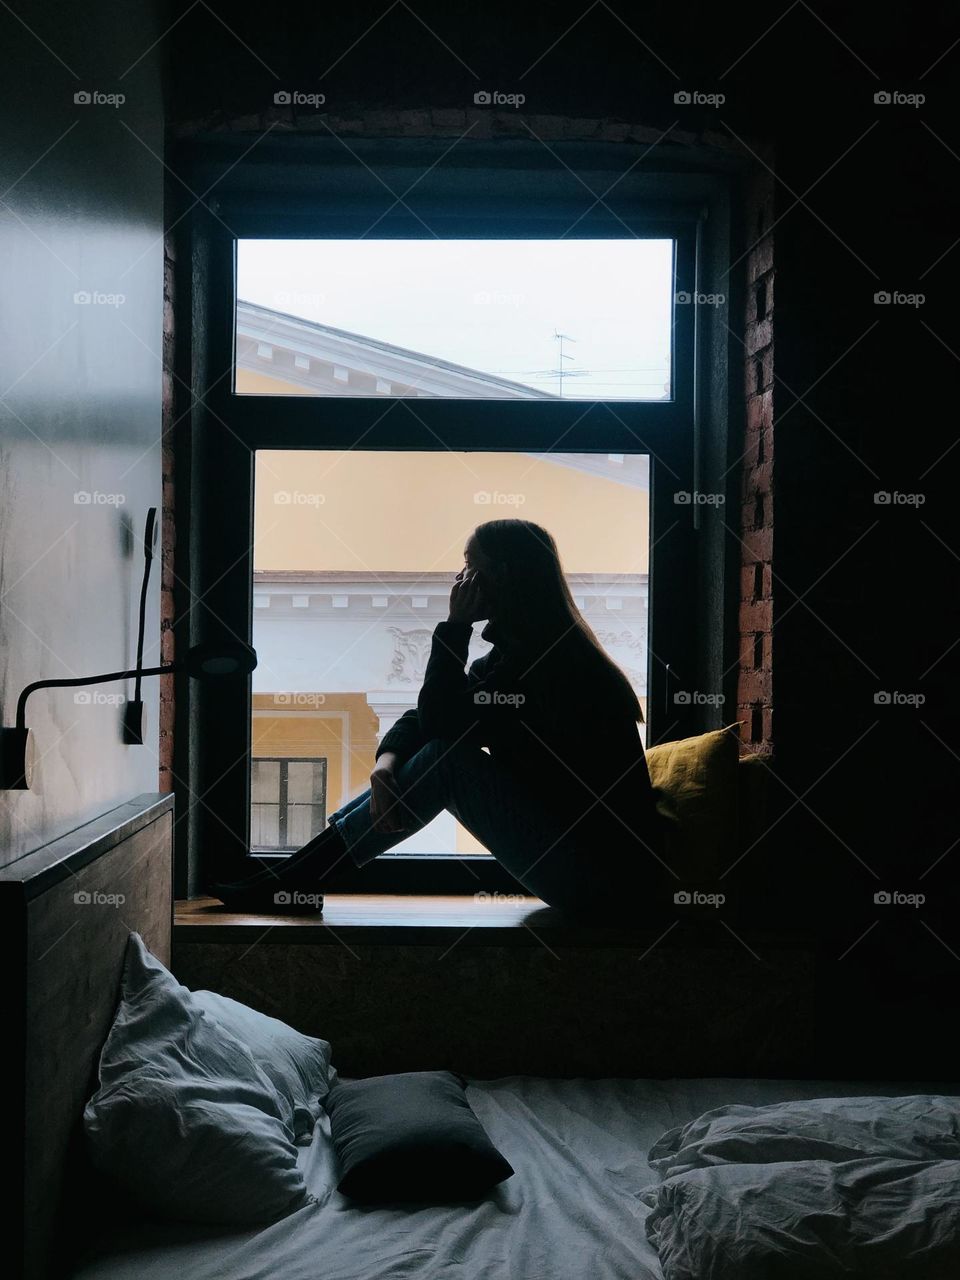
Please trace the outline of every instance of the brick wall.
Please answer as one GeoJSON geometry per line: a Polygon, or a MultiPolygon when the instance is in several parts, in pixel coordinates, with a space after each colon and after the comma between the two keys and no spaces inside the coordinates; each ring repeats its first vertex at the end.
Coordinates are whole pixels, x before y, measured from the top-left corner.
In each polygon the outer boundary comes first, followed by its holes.
{"type": "Polygon", "coordinates": [[[773,741],[773,460],[774,432],[773,344],[774,274],[773,247],[773,176],[765,172],[752,180],[747,194],[746,235],[751,247],[746,259],[745,324],[745,394],[746,412],[741,497],[742,554],[739,620],[740,658],[737,687],[737,715],[744,723],[742,738],[746,750],[770,753],[773,741]]]}
{"type": "MultiPolygon", "coordinates": [[[[173,426],[175,419],[174,368],[174,269],[175,253],[172,237],[167,235],[164,256],[162,423],[161,464],[162,468],[161,539],[161,599],[160,603],[161,663],[165,664],[174,661],[174,558],[175,538],[174,505],[175,499],[174,476],[173,426]]],[[[173,738],[175,703],[173,675],[159,677],[159,770],[158,791],[165,792],[173,791],[173,738]]]]}

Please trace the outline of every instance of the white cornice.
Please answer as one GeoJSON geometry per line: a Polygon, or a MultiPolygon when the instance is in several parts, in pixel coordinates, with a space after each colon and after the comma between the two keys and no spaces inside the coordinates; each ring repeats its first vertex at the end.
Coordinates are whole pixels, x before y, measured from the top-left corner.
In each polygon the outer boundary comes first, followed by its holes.
{"type": "MultiPolygon", "coordinates": [[[[313,375],[295,364],[298,355],[325,365],[340,366],[388,382],[413,387],[423,396],[440,397],[558,400],[554,395],[502,377],[461,366],[418,352],[310,321],[244,301],[237,300],[237,366],[331,395],[326,374],[313,375]],[[277,352],[284,352],[290,358],[277,362],[277,352]],[[270,354],[257,354],[260,346],[269,350],[270,354]]],[[[371,394],[367,391],[351,391],[346,383],[333,394],[371,394]]]]}

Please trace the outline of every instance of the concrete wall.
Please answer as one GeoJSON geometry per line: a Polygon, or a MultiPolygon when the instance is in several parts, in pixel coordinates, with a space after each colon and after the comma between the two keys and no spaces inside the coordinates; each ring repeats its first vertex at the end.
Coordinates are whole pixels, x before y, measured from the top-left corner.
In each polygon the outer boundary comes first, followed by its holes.
{"type": "MultiPolygon", "coordinates": [[[[4,51],[3,123],[0,132],[0,265],[3,279],[0,340],[0,699],[4,724],[13,724],[19,691],[32,680],[93,674],[134,665],[142,562],[141,539],[147,508],[160,505],[163,112],[157,39],[161,29],[150,5],[112,2],[82,12],[63,2],[31,7],[27,26],[10,12],[0,12],[0,38],[4,51]]],[[[121,802],[157,787],[158,690],[155,681],[145,683],[147,743],[124,747],[117,696],[129,692],[123,685],[101,686],[96,701],[77,702],[74,689],[36,692],[29,700],[27,722],[35,731],[38,759],[34,789],[0,796],[0,859],[6,864],[121,802]]],[[[147,613],[145,662],[159,663],[159,568],[155,563],[147,613]]]]}

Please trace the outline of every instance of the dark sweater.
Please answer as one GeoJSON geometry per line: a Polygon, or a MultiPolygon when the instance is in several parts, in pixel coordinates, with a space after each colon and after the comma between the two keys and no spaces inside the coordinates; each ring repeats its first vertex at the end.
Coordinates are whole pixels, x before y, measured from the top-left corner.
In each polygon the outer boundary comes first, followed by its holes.
{"type": "Polygon", "coordinates": [[[607,668],[573,631],[537,658],[526,658],[505,648],[494,623],[488,623],[481,634],[495,646],[465,670],[472,625],[445,621],[437,624],[417,707],[406,712],[384,736],[376,753],[395,752],[402,763],[433,738],[488,747],[493,758],[517,777],[568,826],[584,815],[571,834],[588,846],[600,839],[618,847],[633,847],[640,841],[655,844],[659,832],[654,797],[636,722],[614,688],[607,668]]]}

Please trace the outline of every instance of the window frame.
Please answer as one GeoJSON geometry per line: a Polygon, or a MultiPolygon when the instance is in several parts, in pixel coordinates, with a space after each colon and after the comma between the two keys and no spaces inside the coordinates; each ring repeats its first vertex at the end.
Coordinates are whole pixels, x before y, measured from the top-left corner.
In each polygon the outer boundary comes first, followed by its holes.
{"type": "MultiPolygon", "coordinates": [[[[650,454],[650,529],[647,745],[703,730],[701,708],[671,702],[671,688],[702,667],[697,639],[698,591],[677,592],[674,583],[697,583],[698,507],[677,507],[673,494],[702,485],[702,405],[705,381],[702,307],[677,305],[674,309],[670,401],[560,402],[429,399],[408,402],[398,398],[260,396],[233,393],[235,241],[245,237],[298,238],[357,236],[375,219],[377,238],[427,234],[405,210],[390,213],[390,193],[365,191],[338,176],[346,211],[334,217],[318,212],[314,195],[286,194],[282,201],[270,196],[268,175],[243,175],[239,182],[225,182],[217,199],[189,214],[191,318],[190,373],[195,389],[188,444],[190,507],[189,619],[178,625],[177,644],[225,635],[251,640],[253,610],[253,478],[255,449],[413,449],[650,454]]],[[[457,237],[542,238],[566,232],[582,238],[638,235],[675,240],[674,292],[702,293],[711,281],[702,239],[709,202],[728,203],[727,181],[706,175],[656,174],[657,200],[624,182],[624,198],[612,218],[581,194],[576,227],[570,232],[571,209],[550,189],[532,206],[516,193],[516,166],[504,191],[484,202],[459,215],[457,184],[434,183],[427,195],[432,231],[457,237]],[[687,199],[663,200],[678,187],[687,199]],[[523,214],[503,216],[511,201],[523,214]]],[[[249,854],[252,680],[243,684],[204,682],[178,690],[178,724],[189,707],[188,747],[176,735],[177,773],[190,781],[185,797],[191,817],[184,835],[188,868],[203,880],[237,872],[249,854]],[[216,842],[220,854],[203,857],[203,847],[216,842]]],[[[521,887],[489,856],[385,855],[343,883],[347,891],[408,893],[521,892],[521,887]]],[[[410,151],[422,169],[431,151],[426,141],[410,151]]],[[[536,183],[535,148],[525,150],[536,183]]],[[[314,158],[301,171],[311,177],[317,172],[314,158]]],[[[289,856],[256,854],[259,861],[289,856]]]]}

